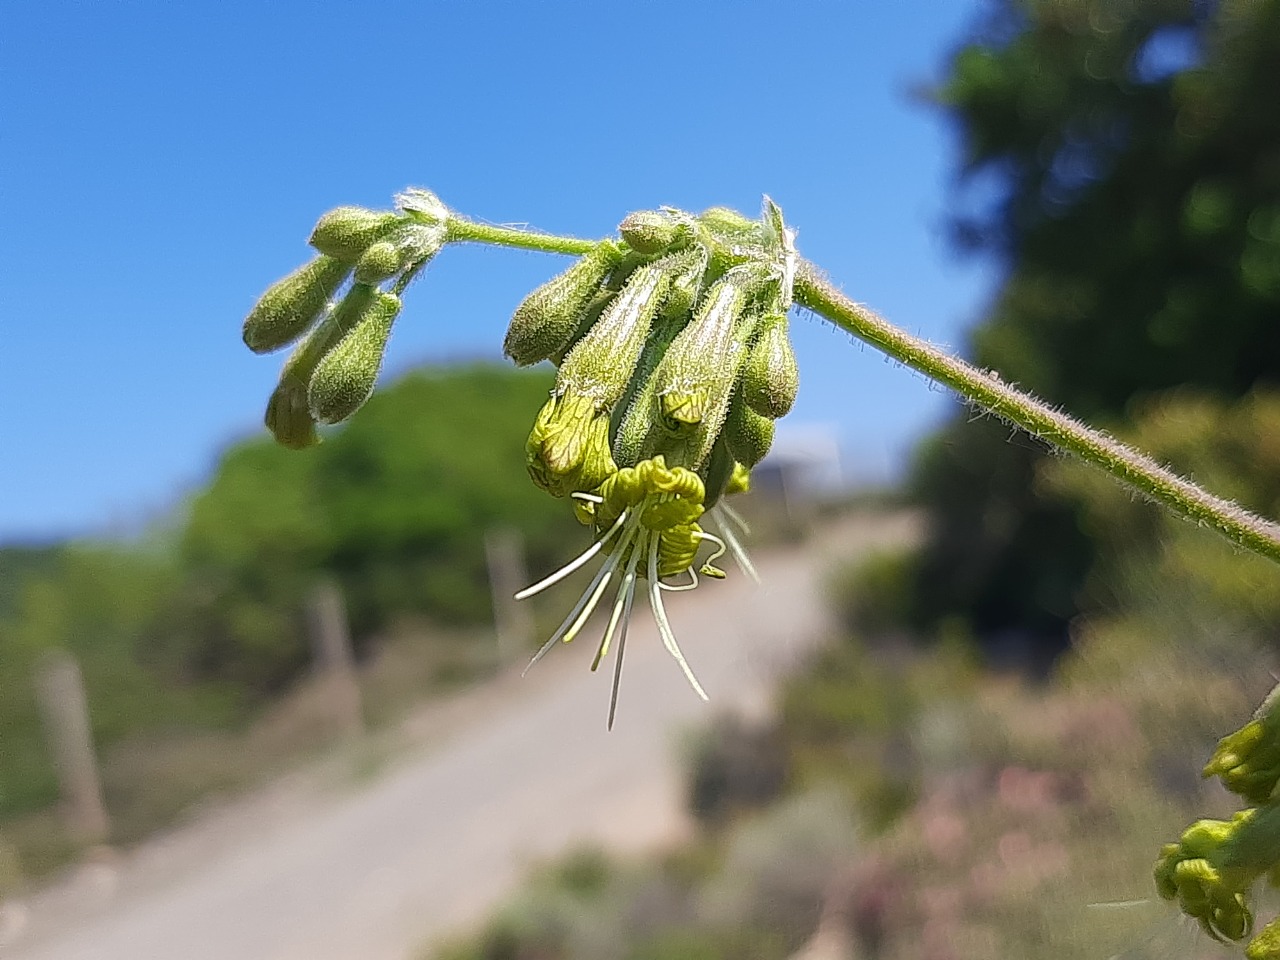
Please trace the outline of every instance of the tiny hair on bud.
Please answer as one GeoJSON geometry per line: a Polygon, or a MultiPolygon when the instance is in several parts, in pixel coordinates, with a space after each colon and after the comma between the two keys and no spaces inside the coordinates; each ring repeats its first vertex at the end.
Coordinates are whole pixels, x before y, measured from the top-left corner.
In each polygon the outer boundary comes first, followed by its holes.
{"type": "Polygon", "coordinates": [[[348,418],[365,403],[373,392],[393,325],[401,309],[401,301],[396,295],[380,292],[374,298],[352,328],[320,361],[311,378],[307,396],[311,414],[322,423],[338,423],[348,418]]]}
{"type": "Polygon", "coordinates": [[[330,211],[322,216],[313,230],[309,242],[314,248],[345,263],[354,265],[369,246],[385,237],[402,219],[398,214],[388,211],[377,211],[355,206],[343,206],[330,211]]]}
{"type": "Polygon", "coordinates": [[[350,272],[349,266],[331,257],[320,255],[274,284],[261,296],[244,321],[242,332],[244,342],[254,353],[266,353],[283,347],[294,341],[311,327],[350,272]]]}

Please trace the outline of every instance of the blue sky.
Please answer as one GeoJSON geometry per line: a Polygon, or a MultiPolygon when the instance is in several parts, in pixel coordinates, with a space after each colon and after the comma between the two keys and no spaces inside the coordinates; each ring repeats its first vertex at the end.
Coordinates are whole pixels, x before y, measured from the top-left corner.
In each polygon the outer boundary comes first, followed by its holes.
{"type": "MultiPolygon", "coordinates": [[[[853,295],[914,332],[957,346],[991,290],[991,268],[948,253],[943,228],[956,144],[941,116],[910,98],[912,86],[935,79],[978,8],[951,0],[736,2],[413,2],[398,3],[16,2],[0,12],[0,324],[0,542],[127,529],[171,509],[208,474],[225,445],[256,431],[280,358],[253,357],[239,341],[240,320],[264,287],[308,257],[305,239],[318,214],[344,202],[383,207],[405,185],[429,186],[449,205],[474,217],[587,236],[604,235],[629,210],[667,204],[694,209],[723,204],[754,212],[767,191],[800,230],[799,247],[853,295]]],[[[834,423],[854,464],[873,473],[893,463],[946,408],[945,394],[821,323],[795,324],[803,383],[792,424],[834,423]]],[[[508,316],[525,292],[562,267],[552,256],[482,248],[447,250],[412,292],[390,348],[387,375],[429,359],[496,357],[508,316]]]]}

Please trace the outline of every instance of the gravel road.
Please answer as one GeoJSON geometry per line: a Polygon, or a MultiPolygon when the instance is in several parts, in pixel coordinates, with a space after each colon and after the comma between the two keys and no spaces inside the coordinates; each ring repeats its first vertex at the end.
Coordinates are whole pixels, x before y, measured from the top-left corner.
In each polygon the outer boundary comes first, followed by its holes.
{"type": "MultiPolygon", "coordinates": [[[[818,596],[824,548],[777,550],[758,558],[764,585],[757,588],[734,570],[727,581],[667,599],[674,628],[712,703],[698,700],[664,650],[646,610],[637,603],[615,729],[604,730],[610,677],[587,671],[594,642],[589,635],[555,651],[523,680],[515,672],[410,718],[393,749],[358,746],[310,771],[295,774],[128,852],[83,866],[57,884],[27,899],[0,907],[0,957],[4,960],[410,960],[424,943],[474,922],[516,885],[527,866],[578,844],[599,843],[615,850],[639,850],[672,842],[689,828],[682,811],[678,747],[683,733],[722,710],[766,710],[778,677],[823,634],[825,615],[818,596]]],[[[909,535],[902,520],[856,524],[840,531],[840,554],[848,556],[869,544],[909,535]]]]}

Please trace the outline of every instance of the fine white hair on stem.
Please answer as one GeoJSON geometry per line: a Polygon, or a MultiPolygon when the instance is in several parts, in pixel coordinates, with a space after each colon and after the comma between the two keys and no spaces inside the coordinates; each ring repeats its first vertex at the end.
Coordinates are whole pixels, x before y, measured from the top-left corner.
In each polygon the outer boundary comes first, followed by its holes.
{"type": "Polygon", "coordinates": [[[547,577],[515,594],[515,600],[522,600],[533,596],[572,574],[588,562],[601,551],[606,543],[622,526],[628,513],[624,511],[606,533],[597,540],[576,558],[547,577]]]}
{"type": "Polygon", "coordinates": [[[658,575],[658,552],[659,538],[655,535],[651,537],[648,553],[648,564],[649,596],[651,608],[665,646],[668,651],[680,666],[690,684],[701,699],[708,700],[708,696],[701,686],[681,651],[667,617],[661,596],[660,582],[658,575]]]}

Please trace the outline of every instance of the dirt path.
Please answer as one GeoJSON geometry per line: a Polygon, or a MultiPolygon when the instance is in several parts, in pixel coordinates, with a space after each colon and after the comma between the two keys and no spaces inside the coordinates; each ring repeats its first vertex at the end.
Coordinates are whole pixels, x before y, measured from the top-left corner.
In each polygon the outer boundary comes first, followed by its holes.
{"type": "MultiPolygon", "coordinates": [[[[673,625],[713,703],[699,702],[665,652],[645,611],[638,608],[627,651],[618,720],[612,734],[604,729],[609,677],[589,673],[590,639],[556,651],[526,678],[506,675],[454,702],[428,709],[407,722],[396,749],[366,745],[201,818],[114,861],[85,866],[62,883],[0,911],[0,959],[18,960],[408,960],[424,942],[474,921],[515,885],[527,864],[581,843],[597,842],[616,850],[635,850],[672,841],[686,826],[680,794],[678,748],[681,732],[725,709],[763,710],[779,675],[822,635],[825,620],[818,594],[823,548],[775,552],[759,559],[764,586],[757,589],[742,576],[668,599],[673,625]]],[[[881,522],[853,526],[839,533],[840,554],[905,534],[906,525],[881,522]]]]}

